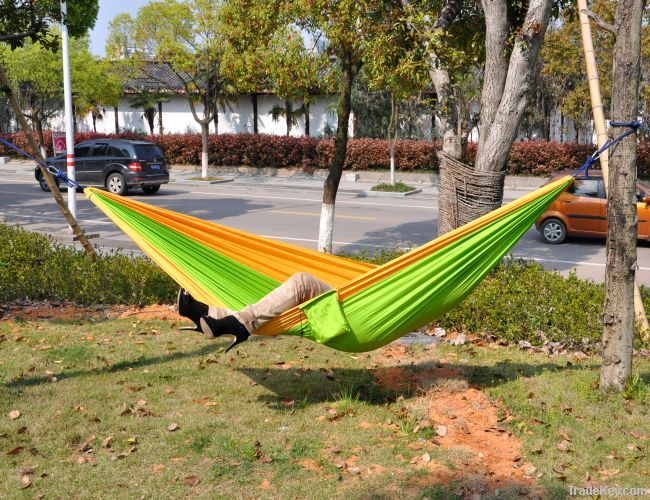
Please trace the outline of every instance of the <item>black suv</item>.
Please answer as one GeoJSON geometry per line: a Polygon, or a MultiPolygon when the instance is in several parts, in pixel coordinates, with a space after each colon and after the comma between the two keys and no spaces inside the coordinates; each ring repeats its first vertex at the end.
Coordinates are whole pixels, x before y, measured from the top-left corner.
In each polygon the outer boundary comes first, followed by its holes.
{"type": "MultiPolygon", "coordinates": [[[[76,145],[74,149],[75,159],[75,180],[82,185],[101,186],[113,193],[123,196],[129,188],[141,188],[145,194],[154,194],[159,190],[161,185],[169,182],[169,174],[167,170],[167,163],[161,150],[154,144],[142,141],[107,139],[97,139],[83,142],[76,145]]],[[[66,173],[66,153],[45,159],[47,164],[54,167],[66,173]]],[[[44,191],[49,191],[47,184],[38,166],[35,169],[35,176],[44,191]]]]}

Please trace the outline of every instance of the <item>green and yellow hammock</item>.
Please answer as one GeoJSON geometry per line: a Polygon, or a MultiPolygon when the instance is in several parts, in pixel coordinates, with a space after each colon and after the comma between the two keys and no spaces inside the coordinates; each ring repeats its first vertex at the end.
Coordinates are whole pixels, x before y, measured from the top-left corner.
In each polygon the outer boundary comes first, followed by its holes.
{"type": "Polygon", "coordinates": [[[378,348],[433,321],[464,299],[501,260],[559,194],[569,186],[574,178],[566,176],[403,255],[382,266],[376,266],[283,243],[139,202],[92,188],[85,188],[84,193],[153,260],[181,286],[202,302],[238,310],[258,300],[296,272],[307,272],[332,285],[333,290],[288,311],[266,323],[254,333],[258,335],[300,335],[341,351],[362,352],[378,348]]]}

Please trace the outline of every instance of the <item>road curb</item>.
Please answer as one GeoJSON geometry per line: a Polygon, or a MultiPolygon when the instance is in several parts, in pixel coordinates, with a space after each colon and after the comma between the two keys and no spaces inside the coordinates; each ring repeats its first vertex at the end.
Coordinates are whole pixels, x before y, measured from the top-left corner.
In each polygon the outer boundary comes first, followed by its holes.
{"type": "Polygon", "coordinates": [[[198,181],[178,179],[170,179],[170,183],[182,184],[189,185],[193,185],[220,184],[234,182],[234,179],[224,179],[208,181],[198,181]]]}

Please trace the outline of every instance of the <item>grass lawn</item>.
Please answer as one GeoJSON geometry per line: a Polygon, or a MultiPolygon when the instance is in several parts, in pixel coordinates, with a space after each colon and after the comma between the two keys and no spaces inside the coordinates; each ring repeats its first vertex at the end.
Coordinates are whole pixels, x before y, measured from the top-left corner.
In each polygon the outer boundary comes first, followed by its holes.
{"type": "Polygon", "coordinates": [[[344,354],[296,337],[255,338],[229,353],[223,353],[224,342],[205,339],[197,333],[176,331],[178,317],[170,312],[147,319],[136,315],[116,320],[98,315],[78,320],[0,320],[0,495],[4,498],[83,498],[94,497],[139,498],[220,497],[239,498],[465,498],[477,493],[485,497],[518,498],[522,495],[566,498],[568,485],[650,486],[648,448],[650,435],[649,360],[636,360],[641,380],[636,400],[601,396],[593,386],[598,377],[598,360],[551,357],[502,347],[472,345],[431,347],[395,345],[367,354],[344,354]]]}

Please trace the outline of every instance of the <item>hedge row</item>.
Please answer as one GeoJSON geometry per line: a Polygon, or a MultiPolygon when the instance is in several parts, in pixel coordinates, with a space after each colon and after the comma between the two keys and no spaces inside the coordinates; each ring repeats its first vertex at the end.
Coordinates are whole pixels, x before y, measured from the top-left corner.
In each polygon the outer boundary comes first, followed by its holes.
{"type": "MultiPolygon", "coordinates": [[[[334,144],[332,139],[243,134],[210,135],[209,142],[209,160],[212,165],[224,166],[279,167],[299,167],[307,170],[328,168],[332,159],[334,144]]],[[[547,175],[560,169],[577,169],[593,151],[593,145],[533,141],[515,142],[510,153],[509,174],[547,175]]],[[[80,133],[75,136],[75,142],[96,138],[119,138],[147,140],[158,144],[171,164],[200,164],[201,138],[199,134],[173,134],[148,136],[131,133],[113,134],[80,133]]],[[[345,166],[349,170],[389,169],[389,144],[387,140],[360,138],[349,140],[345,166]]],[[[437,171],[439,165],[436,154],[439,144],[427,141],[401,140],[396,144],[396,162],[400,171],[410,171],[414,170],[437,171]]],[[[650,177],[650,143],[641,143],[639,147],[638,168],[640,177],[650,177]]],[[[4,136],[20,147],[27,148],[27,141],[22,133],[4,136]]],[[[470,160],[474,159],[477,145],[471,144],[468,149],[470,160]]],[[[6,147],[0,147],[0,154],[13,156],[13,152],[6,147]]],[[[51,133],[45,132],[46,144],[51,145],[51,133]]]]}

